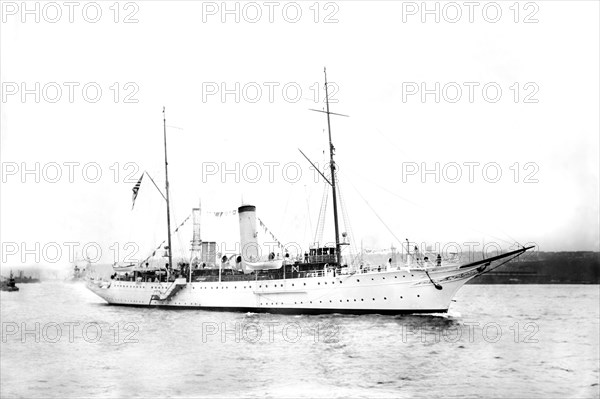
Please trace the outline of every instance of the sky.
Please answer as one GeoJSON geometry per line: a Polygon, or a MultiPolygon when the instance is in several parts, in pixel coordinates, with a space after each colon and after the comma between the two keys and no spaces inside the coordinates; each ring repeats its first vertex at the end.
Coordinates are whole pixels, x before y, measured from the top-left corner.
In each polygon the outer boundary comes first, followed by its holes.
{"type": "MultiPolygon", "coordinates": [[[[281,243],[299,243],[304,250],[314,240],[325,185],[297,149],[323,168],[327,161],[327,121],[325,115],[308,110],[324,108],[323,67],[327,67],[332,111],[350,116],[332,116],[331,126],[340,187],[349,223],[340,227],[357,246],[371,249],[400,248],[404,241],[435,247],[498,245],[504,249],[531,243],[541,251],[599,251],[599,2],[588,1],[479,2],[472,9],[460,2],[411,2],[391,1],[283,2],[203,2],[196,1],[76,2],[72,9],[62,3],[32,2],[25,11],[21,2],[3,2],[0,30],[0,78],[2,85],[0,111],[2,179],[0,197],[2,265],[63,264],[86,254],[102,263],[145,258],[166,237],[165,202],[146,174],[132,210],[132,188],[145,170],[164,193],[163,105],[166,109],[170,187],[173,230],[202,202],[202,239],[232,245],[238,235],[236,215],[216,217],[214,212],[228,212],[243,204],[255,204],[258,216],[281,243]]],[[[192,234],[189,221],[174,237],[174,248],[184,256],[192,234]]],[[[333,241],[331,204],[327,205],[323,241],[333,241]]],[[[272,238],[260,228],[262,243],[272,238]]]]}

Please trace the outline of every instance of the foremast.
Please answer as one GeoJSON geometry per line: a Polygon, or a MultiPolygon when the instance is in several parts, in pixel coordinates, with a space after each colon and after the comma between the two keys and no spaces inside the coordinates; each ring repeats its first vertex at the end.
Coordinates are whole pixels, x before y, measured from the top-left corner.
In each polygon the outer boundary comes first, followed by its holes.
{"type": "Polygon", "coordinates": [[[167,271],[172,270],[173,266],[172,259],[171,233],[170,212],[169,190],[168,169],[167,149],[166,126],[166,122],[165,107],[163,107],[163,122],[164,144],[164,149],[165,171],[165,186],[166,194],[167,214],[168,250],[168,264],[167,271]]]}

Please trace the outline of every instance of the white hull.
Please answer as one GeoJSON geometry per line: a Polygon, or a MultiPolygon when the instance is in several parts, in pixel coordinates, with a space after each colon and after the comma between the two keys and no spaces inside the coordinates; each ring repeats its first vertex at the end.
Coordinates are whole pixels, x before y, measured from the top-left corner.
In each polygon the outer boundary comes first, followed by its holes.
{"type": "Polygon", "coordinates": [[[394,269],[380,272],[374,271],[347,275],[271,280],[196,282],[187,283],[182,278],[176,282],[136,282],[132,281],[88,282],[88,288],[112,305],[196,308],[211,310],[231,310],[253,312],[292,313],[383,313],[387,314],[433,312],[446,312],[458,290],[469,280],[478,274],[477,266],[460,269],[454,266],[429,269],[429,274],[434,281],[442,286],[441,290],[436,289],[423,270],[394,269]]]}

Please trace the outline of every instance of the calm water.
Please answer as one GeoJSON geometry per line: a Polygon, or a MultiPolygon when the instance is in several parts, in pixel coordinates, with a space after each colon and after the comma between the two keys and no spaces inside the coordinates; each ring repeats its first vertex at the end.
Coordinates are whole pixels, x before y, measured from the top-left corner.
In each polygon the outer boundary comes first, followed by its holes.
{"type": "Polygon", "coordinates": [[[461,290],[448,315],[382,316],[291,316],[176,310],[144,309],[108,306],[79,284],[43,283],[22,286],[18,293],[1,292],[2,339],[0,361],[1,397],[231,397],[235,395],[259,397],[437,397],[599,397],[599,286],[565,285],[528,286],[471,285],[461,290]]]}

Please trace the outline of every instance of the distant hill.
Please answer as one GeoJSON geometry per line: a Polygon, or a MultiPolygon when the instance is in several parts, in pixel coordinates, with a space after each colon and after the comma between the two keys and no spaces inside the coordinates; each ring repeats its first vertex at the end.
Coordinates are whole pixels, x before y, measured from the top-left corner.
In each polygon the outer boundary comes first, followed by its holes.
{"type": "MultiPolygon", "coordinates": [[[[600,284],[600,252],[585,251],[571,252],[541,252],[529,251],[514,260],[503,265],[468,282],[468,284],[600,284]]],[[[393,254],[389,253],[365,254],[365,260],[375,265],[379,264],[384,265],[393,254]]],[[[464,258],[463,262],[470,262],[482,259],[481,253],[477,253],[469,259],[464,258]]],[[[402,254],[398,253],[394,257],[399,260],[404,259],[402,254]]]]}
{"type": "Polygon", "coordinates": [[[471,280],[468,284],[600,284],[600,252],[582,251],[580,252],[534,252],[502,266],[490,272],[471,280]]]}

